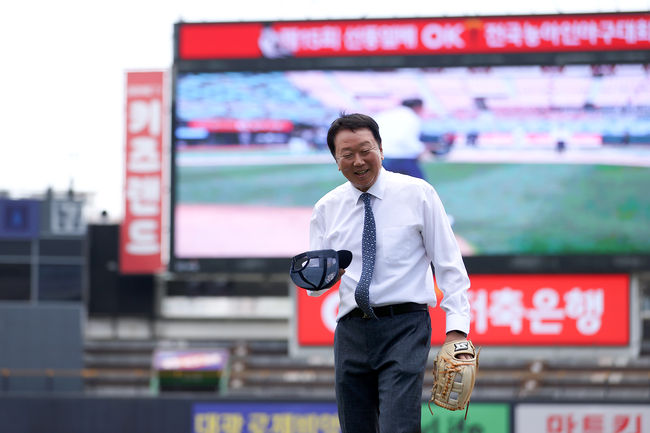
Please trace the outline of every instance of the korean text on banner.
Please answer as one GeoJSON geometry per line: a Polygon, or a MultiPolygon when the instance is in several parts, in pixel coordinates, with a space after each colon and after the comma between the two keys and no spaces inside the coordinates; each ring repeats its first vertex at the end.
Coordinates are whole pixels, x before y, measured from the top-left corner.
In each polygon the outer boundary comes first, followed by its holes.
{"type": "Polygon", "coordinates": [[[640,433],[650,431],[650,406],[639,404],[524,404],[516,406],[514,419],[515,425],[514,431],[524,431],[528,433],[567,433],[571,432],[600,433],[640,433]]]}
{"type": "Polygon", "coordinates": [[[255,58],[402,55],[477,54],[562,51],[560,52],[628,50],[644,50],[650,47],[650,17],[644,13],[621,14],[587,14],[544,16],[414,18],[400,19],[388,19],[262,23],[183,23],[180,28],[177,58],[184,60],[255,58]]]}
{"type": "MultiPolygon", "coordinates": [[[[629,276],[622,274],[601,274],[597,275],[577,274],[552,275],[548,274],[521,275],[470,275],[471,287],[469,294],[471,309],[471,338],[478,345],[553,346],[626,346],[630,343],[629,318],[630,303],[629,292],[629,276]]],[[[322,296],[316,298],[308,296],[305,290],[297,289],[297,341],[300,346],[327,346],[333,344],[339,297],[336,285],[322,296]]],[[[436,330],[445,329],[445,316],[440,307],[430,308],[432,328],[436,330]]],[[[442,332],[433,332],[432,345],[440,344],[445,336],[442,332]]],[[[438,293],[438,303],[443,294],[438,293]]]]}
{"type": "Polygon", "coordinates": [[[125,274],[130,273],[151,273],[159,271],[162,267],[161,241],[162,229],[162,162],[164,119],[163,115],[164,99],[164,71],[152,72],[128,72],[126,78],[126,135],[125,152],[124,217],[120,234],[120,271],[125,274]]]}

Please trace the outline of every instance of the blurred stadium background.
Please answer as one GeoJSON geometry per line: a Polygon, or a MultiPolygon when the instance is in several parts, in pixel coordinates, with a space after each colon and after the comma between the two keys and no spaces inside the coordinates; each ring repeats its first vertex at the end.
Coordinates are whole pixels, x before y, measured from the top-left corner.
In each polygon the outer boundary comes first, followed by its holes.
{"type": "MultiPolygon", "coordinates": [[[[307,224],[311,207],[324,192],[343,181],[324,145],[323,132],[340,110],[376,113],[405,96],[421,95],[426,103],[423,137],[432,152],[424,167],[452,217],[472,281],[472,340],[482,348],[479,375],[468,417],[426,407],[433,375],[428,370],[423,391],[423,432],[638,433],[650,431],[650,173],[650,17],[649,13],[609,13],[585,15],[419,18],[233,23],[176,23],[172,69],[126,73],[124,216],[119,223],[86,216],[88,191],[48,191],[26,197],[0,195],[0,432],[337,432],[331,341],[337,294],[310,301],[288,280],[288,258],[307,249],[307,224]]],[[[434,346],[440,342],[445,317],[433,309],[434,346]]]]}

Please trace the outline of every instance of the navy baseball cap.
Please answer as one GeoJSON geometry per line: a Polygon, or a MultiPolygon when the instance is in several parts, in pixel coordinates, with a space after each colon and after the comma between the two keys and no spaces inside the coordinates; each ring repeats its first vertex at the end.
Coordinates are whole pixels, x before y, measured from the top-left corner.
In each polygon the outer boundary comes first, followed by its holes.
{"type": "Polygon", "coordinates": [[[328,288],[334,285],[340,268],[346,268],[350,263],[352,259],[352,253],[347,250],[342,250],[336,251],[332,249],[320,250],[308,251],[297,255],[292,258],[290,270],[290,275],[293,282],[299,287],[309,290],[319,290],[328,288]]]}

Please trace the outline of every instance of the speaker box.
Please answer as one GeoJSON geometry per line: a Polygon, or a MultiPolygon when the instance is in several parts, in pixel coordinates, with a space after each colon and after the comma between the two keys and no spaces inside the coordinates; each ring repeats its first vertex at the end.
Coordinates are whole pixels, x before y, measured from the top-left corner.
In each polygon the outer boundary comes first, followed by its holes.
{"type": "Polygon", "coordinates": [[[151,274],[141,275],[122,275],[119,271],[119,234],[120,226],[116,224],[88,225],[89,275],[89,299],[88,310],[89,314],[120,316],[142,316],[153,317],[154,313],[155,276],[151,274]]]}

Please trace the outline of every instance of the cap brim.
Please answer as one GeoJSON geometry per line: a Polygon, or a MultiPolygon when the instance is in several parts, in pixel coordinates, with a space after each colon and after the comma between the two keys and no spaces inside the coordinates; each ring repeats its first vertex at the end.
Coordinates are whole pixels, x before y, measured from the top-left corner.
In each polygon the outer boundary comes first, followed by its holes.
{"type": "Polygon", "coordinates": [[[340,250],[338,251],[337,252],[338,256],[339,268],[343,268],[343,269],[347,268],[350,264],[352,259],[352,252],[348,250],[340,250]]]}

